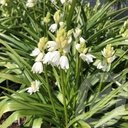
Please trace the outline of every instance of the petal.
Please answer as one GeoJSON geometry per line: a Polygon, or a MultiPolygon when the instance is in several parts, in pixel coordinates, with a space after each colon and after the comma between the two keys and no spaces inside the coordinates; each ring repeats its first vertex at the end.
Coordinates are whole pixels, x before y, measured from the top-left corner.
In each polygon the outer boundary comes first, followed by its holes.
{"type": "Polygon", "coordinates": [[[35,61],[42,61],[44,55],[45,54],[41,53],[36,57],[35,61]]]}
{"type": "Polygon", "coordinates": [[[76,44],[76,49],[78,50],[80,48],[80,44],[76,44]]]}
{"type": "Polygon", "coordinates": [[[32,67],[32,72],[35,73],[39,73],[39,74],[43,72],[43,66],[42,62],[35,62],[33,66],[32,67]]]}
{"type": "Polygon", "coordinates": [[[60,67],[63,69],[69,69],[69,62],[67,56],[62,56],[61,55],[60,60],[59,64],[60,62],[60,67]]]}
{"type": "Polygon", "coordinates": [[[46,53],[43,59],[43,64],[48,64],[46,63],[50,64],[51,62],[51,60],[52,52],[48,52],[47,55],[46,53]]]}
{"type": "Polygon", "coordinates": [[[49,29],[51,32],[55,32],[57,29],[57,24],[52,24],[49,28],[49,29]]]}
{"type": "Polygon", "coordinates": [[[65,0],[60,0],[63,5],[65,2],[65,0]]]}
{"type": "Polygon", "coordinates": [[[30,55],[31,56],[36,56],[40,54],[40,49],[36,47],[35,48],[30,55]]]}
{"type": "Polygon", "coordinates": [[[58,44],[54,41],[49,41],[47,42],[48,46],[48,51],[54,51],[58,49],[58,44]]]}
{"type": "Polygon", "coordinates": [[[80,37],[80,43],[83,43],[87,41],[83,38],[81,37],[80,37]]]}
{"type": "Polygon", "coordinates": [[[59,64],[60,56],[60,52],[58,51],[54,51],[53,53],[52,51],[51,60],[51,65],[54,66],[58,66],[59,64]]]}

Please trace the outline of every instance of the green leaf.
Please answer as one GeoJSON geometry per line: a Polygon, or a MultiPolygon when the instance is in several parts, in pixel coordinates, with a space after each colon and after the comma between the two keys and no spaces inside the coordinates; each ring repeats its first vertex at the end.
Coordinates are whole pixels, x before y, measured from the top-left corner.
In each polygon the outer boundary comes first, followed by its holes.
{"type": "Polygon", "coordinates": [[[81,120],[77,122],[80,124],[81,128],[91,128],[87,123],[81,120]]]}
{"type": "Polygon", "coordinates": [[[42,120],[42,118],[36,118],[38,119],[34,119],[33,123],[32,128],[41,128],[42,120]]]}

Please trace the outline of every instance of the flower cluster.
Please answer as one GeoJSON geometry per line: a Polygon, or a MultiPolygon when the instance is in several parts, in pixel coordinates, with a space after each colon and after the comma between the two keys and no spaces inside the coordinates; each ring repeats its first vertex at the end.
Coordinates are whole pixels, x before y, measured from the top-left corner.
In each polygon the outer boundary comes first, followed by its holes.
{"type": "Polygon", "coordinates": [[[103,69],[101,70],[106,71],[108,64],[111,64],[115,59],[115,53],[114,48],[110,45],[112,44],[109,44],[105,47],[107,48],[102,49],[104,50],[102,51],[101,52],[104,58],[102,62],[100,60],[97,66],[98,69],[103,69]]]}
{"type": "Polygon", "coordinates": [[[94,61],[92,60],[96,57],[90,54],[86,52],[88,52],[88,48],[86,46],[86,40],[84,38],[80,37],[82,32],[82,30],[78,28],[76,28],[74,32],[74,38],[75,38],[77,42],[80,42],[76,44],[76,49],[79,53],[80,58],[84,61],[86,61],[88,64],[94,61]]]}
{"type": "Polygon", "coordinates": [[[94,61],[92,60],[96,57],[92,55],[88,53],[87,54],[88,48],[86,48],[86,42],[81,36],[80,41],[80,45],[79,43],[75,45],[77,46],[76,47],[77,51],[81,54],[79,55],[82,60],[87,62],[88,64],[92,62],[94,61]]]}
{"type": "Polygon", "coordinates": [[[39,73],[39,74],[43,72],[43,64],[49,64],[53,66],[55,66],[62,69],[67,70],[69,67],[69,63],[67,55],[69,53],[72,39],[71,34],[72,32],[70,31],[66,32],[66,28],[63,24],[57,32],[56,36],[55,41],[48,41],[46,37],[42,37],[39,42],[38,44],[38,48],[36,47],[32,52],[30,55],[32,56],[36,56],[35,62],[33,66],[32,65],[32,69],[33,73],[39,73]]]}
{"type": "Polygon", "coordinates": [[[35,62],[33,66],[32,67],[32,72],[35,73],[39,73],[39,74],[43,72],[43,64],[42,63],[44,55],[44,51],[46,47],[47,38],[43,37],[41,38],[40,39],[40,40],[38,44],[38,48],[36,47],[32,52],[30,55],[32,56],[36,56],[35,62]]]}
{"type": "Polygon", "coordinates": [[[53,18],[55,22],[55,23],[50,26],[49,29],[51,32],[55,32],[57,29],[59,22],[61,24],[60,20],[61,20],[62,15],[60,14],[60,10],[56,11],[53,17],[53,18]]]}
{"type": "Polygon", "coordinates": [[[58,31],[57,32],[56,36],[55,41],[48,41],[47,44],[48,51],[47,54],[45,54],[43,61],[44,64],[51,64],[52,66],[56,66],[61,68],[63,69],[67,69],[69,68],[69,64],[67,56],[68,52],[69,54],[72,39],[70,31],[66,32],[66,29],[65,25],[62,25],[58,31]]]}

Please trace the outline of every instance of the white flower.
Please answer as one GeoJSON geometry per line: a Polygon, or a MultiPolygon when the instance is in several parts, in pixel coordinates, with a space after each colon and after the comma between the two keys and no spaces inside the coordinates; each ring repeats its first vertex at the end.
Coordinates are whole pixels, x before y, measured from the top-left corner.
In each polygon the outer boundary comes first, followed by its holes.
{"type": "Polygon", "coordinates": [[[36,56],[40,54],[40,49],[36,47],[32,52],[30,55],[31,56],[36,56]]]}
{"type": "Polygon", "coordinates": [[[107,63],[104,65],[100,64],[102,63],[100,61],[97,66],[98,69],[103,69],[101,70],[106,71],[107,67],[107,63]]]}
{"type": "Polygon", "coordinates": [[[26,88],[27,92],[31,94],[30,95],[33,93],[37,92],[38,90],[39,92],[39,88],[41,84],[39,81],[35,80],[36,81],[31,82],[31,87],[26,88]]]}
{"type": "Polygon", "coordinates": [[[54,51],[58,49],[58,44],[54,41],[48,41],[47,44],[48,44],[47,48],[48,46],[48,51],[54,51]]]}
{"type": "Polygon", "coordinates": [[[51,60],[52,52],[48,52],[47,55],[46,53],[43,59],[43,64],[48,64],[46,63],[50,64],[51,60]]]}
{"type": "Polygon", "coordinates": [[[80,46],[80,44],[76,44],[76,49],[79,50],[80,46]]]}
{"type": "Polygon", "coordinates": [[[58,51],[52,51],[54,52],[49,52],[44,56],[43,60],[43,64],[47,64],[47,63],[52,65],[53,66],[58,66],[59,64],[60,56],[60,52],[58,51]]]}
{"type": "Polygon", "coordinates": [[[67,0],[60,0],[63,5],[66,1],[67,0]]]}
{"type": "Polygon", "coordinates": [[[80,43],[85,43],[87,41],[82,37],[80,37],[80,43]]]}
{"type": "Polygon", "coordinates": [[[56,2],[54,1],[56,0],[51,0],[52,3],[56,2]]]}
{"type": "Polygon", "coordinates": [[[44,55],[45,54],[41,53],[36,57],[35,61],[42,61],[44,55]]]}
{"type": "Polygon", "coordinates": [[[60,56],[60,52],[59,51],[56,51],[52,52],[52,54],[50,60],[51,58],[50,63],[52,66],[58,66],[59,64],[60,56]]]}
{"type": "Polygon", "coordinates": [[[74,38],[76,39],[81,35],[82,31],[81,29],[77,28],[76,27],[74,34],[74,38]]]}
{"type": "Polygon", "coordinates": [[[68,0],[70,4],[71,2],[72,4],[72,0],[68,0]]]}
{"type": "Polygon", "coordinates": [[[59,22],[59,24],[61,27],[64,23],[65,22],[59,22]]]}
{"type": "Polygon", "coordinates": [[[26,4],[27,7],[31,8],[35,5],[36,1],[37,0],[28,0],[26,4]]]}
{"type": "Polygon", "coordinates": [[[34,6],[36,4],[36,0],[28,0],[26,4],[26,6],[30,8],[34,6]]]}
{"type": "Polygon", "coordinates": [[[70,47],[72,46],[69,45],[65,48],[63,48],[63,53],[67,54],[68,53],[70,52],[70,47]]]}
{"type": "Polygon", "coordinates": [[[49,29],[51,32],[55,32],[57,29],[57,24],[52,24],[49,28],[49,29]]]}
{"type": "Polygon", "coordinates": [[[6,0],[0,0],[0,4],[6,6],[8,5],[6,0]]]}
{"type": "Polygon", "coordinates": [[[93,58],[94,58],[96,57],[88,53],[87,54],[81,53],[80,56],[82,60],[87,62],[88,64],[92,62],[93,62],[93,58]]]}
{"type": "Polygon", "coordinates": [[[59,64],[60,62],[60,67],[63,69],[69,69],[69,62],[67,56],[62,56],[61,55],[60,60],[59,64]]]}
{"type": "Polygon", "coordinates": [[[37,62],[36,61],[32,67],[32,72],[35,73],[39,73],[39,74],[43,72],[43,66],[42,62],[38,61],[37,62]]]}
{"type": "Polygon", "coordinates": [[[115,55],[114,56],[107,58],[107,61],[109,64],[112,63],[115,59],[116,58],[115,55]]]}

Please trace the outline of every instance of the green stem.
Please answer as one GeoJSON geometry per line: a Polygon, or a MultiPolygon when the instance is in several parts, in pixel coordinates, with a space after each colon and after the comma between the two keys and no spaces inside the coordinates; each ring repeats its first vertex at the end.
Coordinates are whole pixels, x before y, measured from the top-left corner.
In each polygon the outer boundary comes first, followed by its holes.
{"type": "Polygon", "coordinates": [[[75,87],[77,91],[77,89],[78,89],[80,81],[80,76],[81,62],[81,58],[80,60],[79,55],[77,51],[76,54],[76,72],[75,76],[76,82],[75,81],[76,85],[75,87]]]}
{"type": "Polygon", "coordinates": [[[60,69],[61,83],[62,92],[63,98],[64,110],[65,118],[66,126],[68,122],[68,118],[67,109],[66,102],[65,89],[64,77],[65,77],[64,71],[61,69],[60,69]]]}
{"type": "Polygon", "coordinates": [[[48,79],[46,66],[44,64],[44,72],[47,85],[48,92],[49,96],[52,106],[56,119],[59,121],[59,120],[55,107],[53,100],[51,91],[48,79]]]}

